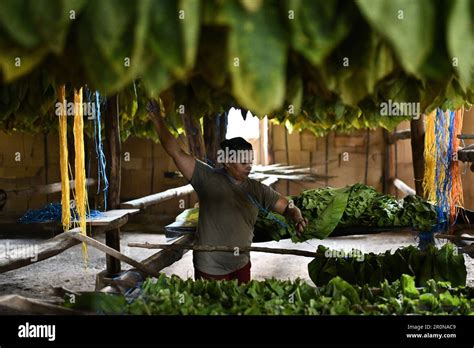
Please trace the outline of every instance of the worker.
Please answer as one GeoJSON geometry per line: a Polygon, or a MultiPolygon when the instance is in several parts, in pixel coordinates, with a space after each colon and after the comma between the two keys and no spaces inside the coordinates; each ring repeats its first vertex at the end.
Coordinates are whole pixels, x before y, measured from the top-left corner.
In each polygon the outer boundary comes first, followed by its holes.
{"type": "Polygon", "coordinates": [[[222,149],[216,158],[223,164],[222,168],[216,169],[186,153],[180,146],[177,140],[169,131],[164,121],[164,109],[160,101],[152,100],[147,104],[147,111],[154,124],[161,143],[165,150],[172,158],[177,168],[193,187],[197,193],[199,201],[199,213],[198,226],[194,240],[194,245],[225,246],[233,247],[232,252],[220,251],[193,251],[193,258],[195,279],[237,280],[239,284],[249,282],[251,277],[251,265],[249,252],[239,251],[240,247],[250,247],[253,237],[254,226],[260,209],[270,210],[279,213],[292,220],[295,225],[295,230],[300,234],[306,226],[307,221],[302,215],[300,210],[287,199],[271,188],[255,180],[249,178],[252,165],[252,145],[242,138],[234,138],[225,140],[221,145],[222,149]]]}

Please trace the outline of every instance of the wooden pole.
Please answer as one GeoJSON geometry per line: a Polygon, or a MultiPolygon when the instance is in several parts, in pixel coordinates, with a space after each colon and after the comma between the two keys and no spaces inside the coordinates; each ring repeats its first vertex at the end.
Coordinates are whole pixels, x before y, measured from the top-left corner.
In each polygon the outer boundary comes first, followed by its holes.
{"type": "Polygon", "coordinates": [[[369,160],[370,142],[370,129],[367,129],[366,134],[366,142],[365,161],[365,167],[364,184],[367,185],[368,183],[368,174],[369,160]]]}
{"type": "MultiPolygon", "coordinates": [[[[108,165],[107,172],[109,184],[107,202],[108,210],[118,208],[120,204],[121,178],[121,148],[119,124],[118,95],[115,95],[107,99],[107,106],[105,114],[105,133],[106,139],[105,148],[107,156],[107,161],[108,165]]],[[[106,245],[120,252],[120,228],[106,232],[106,245]]],[[[119,260],[110,255],[106,255],[107,272],[111,277],[121,272],[121,265],[119,260]]]]}
{"type": "Polygon", "coordinates": [[[267,134],[266,135],[266,142],[267,140],[266,149],[267,154],[266,152],[267,163],[265,164],[269,165],[274,163],[274,157],[273,136],[273,125],[267,117],[266,120],[266,126],[267,124],[266,130],[267,134]]]}
{"type": "Polygon", "coordinates": [[[412,148],[413,166],[414,174],[415,188],[417,195],[424,197],[423,196],[423,185],[422,185],[424,174],[424,141],[425,137],[424,116],[422,115],[416,120],[414,119],[410,121],[411,131],[411,142],[412,148]]]}
{"type": "Polygon", "coordinates": [[[397,178],[395,178],[393,182],[394,186],[399,190],[408,195],[415,195],[416,193],[416,191],[401,180],[397,178]]]}
{"type": "Polygon", "coordinates": [[[165,191],[137,199],[119,204],[122,209],[144,209],[149,206],[165,201],[175,198],[181,197],[189,194],[194,191],[193,187],[189,183],[188,185],[182,186],[175,188],[169,189],[165,191]]]}
{"type": "Polygon", "coordinates": [[[72,231],[74,232],[68,232],[71,236],[79,241],[83,242],[99,250],[104,252],[108,255],[114,258],[122,261],[130,265],[135,267],[141,271],[147,274],[155,277],[159,277],[159,273],[150,267],[143,264],[121,253],[116,250],[105,245],[99,242],[92,238],[85,236],[78,232],[72,231]]]}
{"type": "Polygon", "coordinates": [[[326,178],[325,185],[328,186],[329,184],[329,134],[327,134],[325,140],[325,174],[326,178]]]}
{"type": "Polygon", "coordinates": [[[303,250],[291,249],[274,248],[262,247],[245,247],[223,246],[198,245],[184,244],[179,245],[175,244],[161,244],[139,243],[134,243],[132,242],[127,245],[130,247],[135,247],[151,249],[176,250],[190,250],[212,252],[212,251],[235,252],[238,250],[238,252],[248,252],[250,251],[259,252],[292,255],[307,257],[316,257],[318,253],[303,250]]]}
{"type": "Polygon", "coordinates": [[[383,129],[384,149],[385,147],[384,156],[384,164],[382,177],[383,179],[382,187],[383,185],[383,191],[384,195],[389,193],[390,181],[391,174],[390,167],[390,157],[391,155],[389,139],[389,133],[387,130],[383,129]]]}

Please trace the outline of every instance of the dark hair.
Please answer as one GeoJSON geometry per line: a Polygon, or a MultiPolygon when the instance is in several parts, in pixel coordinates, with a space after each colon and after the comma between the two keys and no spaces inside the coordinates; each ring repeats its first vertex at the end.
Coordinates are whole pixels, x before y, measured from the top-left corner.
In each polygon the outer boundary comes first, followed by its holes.
{"type": "Polygon", "coordinates": [[[251,144],[241,137],[235,137],[233,138],[224,140],[220,145],[222,150],[224,150],[227,148],[230,150],[237,150],[235,151],[242,150],[253,150],[253,148],[251,144]]]}

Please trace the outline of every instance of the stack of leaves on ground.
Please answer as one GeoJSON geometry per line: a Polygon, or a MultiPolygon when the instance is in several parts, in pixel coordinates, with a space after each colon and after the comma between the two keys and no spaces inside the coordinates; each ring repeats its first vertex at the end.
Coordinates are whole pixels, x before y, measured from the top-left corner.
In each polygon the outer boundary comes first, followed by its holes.
{"type": "Polygon", "coordinates": [[[310,277],[316,285],[321,286],[329,283],[334,277],[338,276],[351,284],[376,286],[386,279],[390,282],[400,278],[401,274],[407,274],[415,277],[416,285],[425,286],[431,278],[437,281],[448,281],[455,286],[465,285],[467,273],[463,254],[459,253],[453,244],[449,243],[439,249],[431,245],[423,252],[412,246],[397,249],[393,254],[389,250],[381,254],[364,254],[356,249],[348,253],[332,250],[320,245],[317,251],[317,257],[307,265],[310,277]]]}
{"type": "Polygon", "coordinates": [[[328,187],[308,190],[293,198],[294,204],[301,209],[303,216],[307,218],[309,223],[302,235],[297,235],[292,223],[274,212],[270,218],[268,214],[260,213],[255,228],[266,232],[276,240],[290,236],[295,243],[315,238],[322,239],[326,238],[337,228],[344,228],[355,226],[393,228],[398,227],[411,227],[423,231],[429,231],[436,225],[437,215],[435,207],[430,204],[419,196],[408,196],[399,201],[393,196],[380,194],[372,187],[359,183],[341,188],[334,188],[328,187]],[[275,219],[279,220],[283,223],[278,223],[275,219]]]}
{"type": "Polygon", "coordinates": [[[451,288],[449,282],[437,282],[429,279],[425,288],[416,288],[414,278],[408,275],[402,275],[400,279],[392,283],[385,280],[376,287],[351,285],[339,277],[332,278],[327,285],[320,287],[313,287],[300,279],[293,281],[285,281],[270,279],[263,281],[252,281],[247,284],[238,285],[236,281],[183,280],[176,276],[169,277],[163,275],[155,280],[149,279],[142,285],[140,296],[130,301],[125,296],[91,293],[80,296],[72,303],[68,299],[65,303],[66,307],[91,311],[102,314],[171,315],[343,315],[424,314],[474,314],[474,289],[465,287],[451,288]]]}

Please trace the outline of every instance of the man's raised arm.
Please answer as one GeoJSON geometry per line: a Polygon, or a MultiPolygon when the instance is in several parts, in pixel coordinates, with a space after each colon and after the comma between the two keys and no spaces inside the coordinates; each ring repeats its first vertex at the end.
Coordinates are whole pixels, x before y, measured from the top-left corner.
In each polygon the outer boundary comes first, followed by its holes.
{"type": "Polygon", "coordinates": [[[176,138],[171,134],[166,125],[163,118],[164,112],[163,107],[154,99],[148,103],[147,108],[150,117],[154,124],[161,143],[167,153],[173,160],[178,169],[189,182],[191,180],[195,166],[195,158],[183,150],[180,146],[176,138]]]}

